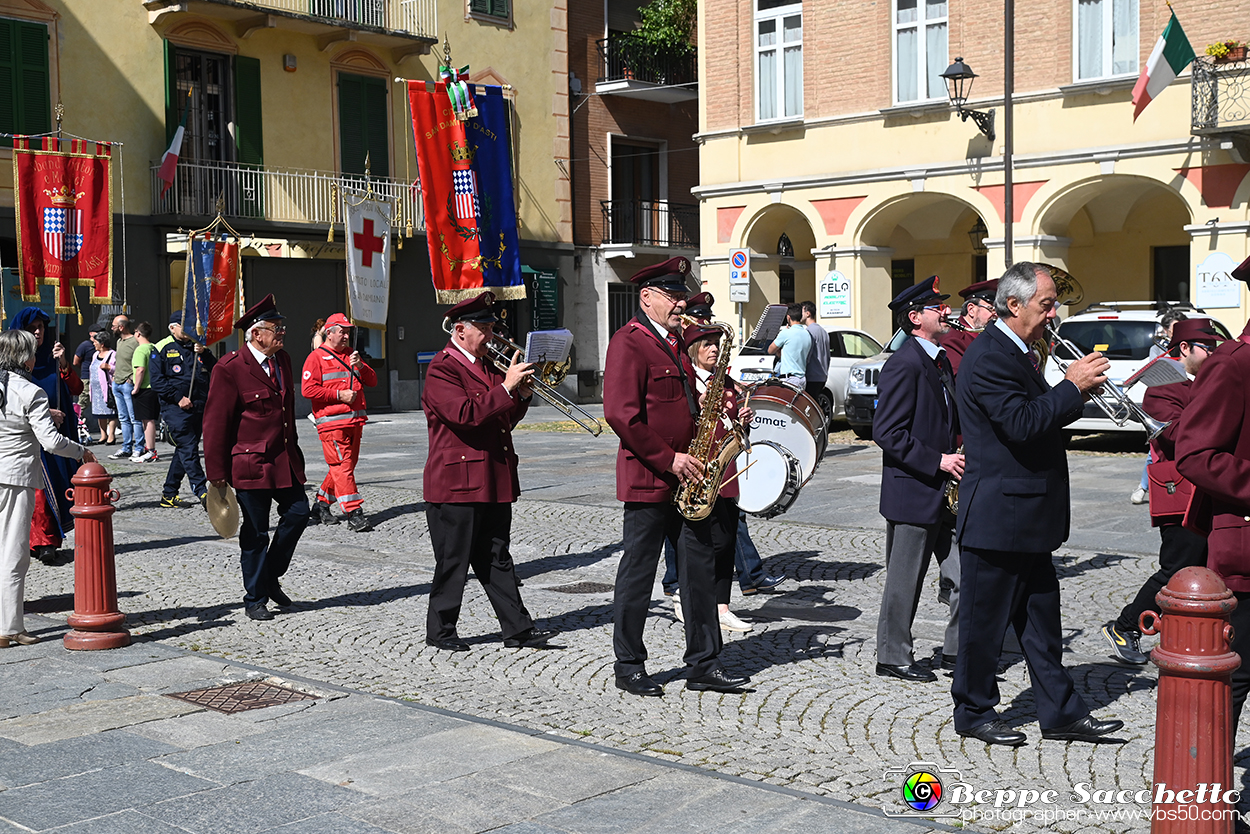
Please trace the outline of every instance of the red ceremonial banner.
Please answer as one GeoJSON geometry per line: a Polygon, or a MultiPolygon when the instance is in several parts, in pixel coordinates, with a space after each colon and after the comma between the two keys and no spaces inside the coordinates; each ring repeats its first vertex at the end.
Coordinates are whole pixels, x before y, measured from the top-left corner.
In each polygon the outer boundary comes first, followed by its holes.
{"type": "Polygon", "coordinates": [[[111,145],[48,137],[41,139],[15,138],[13,156],[18,259],[23,301],[39,300],[38,283],[57,286],[56,313],[74,313],[77,307],[71,288],[76,285],[90,287],[90,303],[99,305],[112,304],[112,244],[111,145]]]}

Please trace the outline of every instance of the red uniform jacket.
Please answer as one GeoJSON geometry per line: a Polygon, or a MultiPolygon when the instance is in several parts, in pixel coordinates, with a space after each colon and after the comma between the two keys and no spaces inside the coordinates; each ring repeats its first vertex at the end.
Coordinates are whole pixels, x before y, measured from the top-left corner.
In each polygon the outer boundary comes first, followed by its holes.
{"type": "Polygon", "coordinates": [[[354,369],[350,369],[349,360],[351,353],[341,354],[333,352],[325,345],[309,353],[303,368],[301,393],[311,401],[313,416],[319,432],[364,425],[367,420],[367,409],[363,388],[377,385],[376,372],[364,360],[354,369]],[[351,389],[359,392],[350,404],[338,400],[338,390],[351,389]]]}
{"type": "Polygon", "coordinates": [[[431,361],[422,397],[429,433],[429,455],[423,473],[424,500],[433,503],[512,503],[520,495],[517,460],[510,432],[526,413],[529,402],[516,400],[502,385],[505,375],[488,362],[478,361],[478,368],[485,372],[485,378],[450,341],[431,361]]]}
{"type": "Polygon", "coordinates": [[[963,355],[979,333],[970,333],[952,328],[948,332],[938,338],[938,344],[944,348],[952,366],[952,373],[957,375],[963,355]]]}
{"type": "Polygon", "coordinates": [[[1194,382],[1192,399],[1181,420],[1175,448],[1179,472],[1211,498],[1211,531],[1208,538],[1208,566],[1222,577],[1229,589],[1235,592],[1250,592],[1250,423],[1247,419],[1250,415],[1250,348],[1250,327],[1249,323],[1239,340],[1225,342],[1204,362],[1194,382]]]}
{"type": "Polygon", "coordinates": [[[1171,384],[1148,387],[1143,399],[1142,409],[1150,416],[1169,425],[1151,442],[1154,462],[1172,461],[1176,459],[1175,447],[1181,413],[1191,401],[1193,395],[1192,380],[1185,380],[1171,384]]]}
{"type": "Polygon", "coordinates": [[[281,393],[277,380],[271,379],[246,346],[229,354],[217,363],[211,376],[203,420],[203,442],[206,478],[210,481],[225,480],[237,489],[278,489],[305,483],[304,459],[297,440],[294,394],[297,379],[292,375],[290,356],[281,349],[275,354],[282,380],[281,393]]]}
{"type": "Polygon", "coordinates": [[[682,380],[683,372],[692,385],[693,369],[684,353],[679,355],[682,365],[677,364],[654,328],[640,315],[612,335],[607,351],[603,392],[605,418],[620,440],[617,461],[617,499],[626,502],[660,503],[670,500],[678,482],[676,476],[667,471],[678,451],[686,452],[694,435],[694,419],[682,380]]]}

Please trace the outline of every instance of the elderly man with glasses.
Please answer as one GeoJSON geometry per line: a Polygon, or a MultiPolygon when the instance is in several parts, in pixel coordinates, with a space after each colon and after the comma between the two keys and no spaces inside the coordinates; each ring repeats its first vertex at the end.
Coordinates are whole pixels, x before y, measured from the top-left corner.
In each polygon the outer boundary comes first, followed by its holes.
{"type": "Polygon", "coordinates": [[[310,353],[303,367],[301,393],[312,402],[312,413],[323,448],[323,454],[329,470],[318,492],[311,524],[338,524],[330,506],[337,501],[350,529],[356,532],[366,532],[373,529],[363,510],[363,500],[357,488],[354,473],[359,457],[360,444],[367,413],[364,390],[377,384],[376,373],[352,346],[355,327],[343,313],[335,313],[326,320],[323,343],[310,353]]]}
{"type": "Polygon", "coordinates": [[[204,416],[204,445],[206,477],[215,488],[234,486],[243,523],[239,534],[245,613],[253,620],[270,620],[275,616],[266,606],[270,600],[281,608],[293,604],[278,582],[288,569],[295,548],[310,516],[305,490],[304,458],[298,446],[291,358],[283,349],[285,329],[271,293],[234,323],[235,328],[245,331],[242,346],[219,361],[212,375],[204,416]],[[280,520],[270,542],[269,527],[271,505],[276,503],[280,520]]]}
{"type": "Polygon", "coordinates": [[[963,355],[974,340],[985,327],[997,317],[994,305],[994,299],[999,282],[998,278],[973,284],[959,291],[959,295],[964,299],[958,323],[938,338],[938,343],[943,347],[952,366],[952,373],[957,375],[963,355]]]}

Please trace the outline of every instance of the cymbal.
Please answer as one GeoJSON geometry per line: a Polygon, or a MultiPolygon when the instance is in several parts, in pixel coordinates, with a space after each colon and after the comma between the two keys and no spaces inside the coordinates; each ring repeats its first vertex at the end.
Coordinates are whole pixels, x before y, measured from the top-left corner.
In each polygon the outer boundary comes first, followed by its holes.
{"type": "Polygon", "coordinates": [[[221,488],[208,484],[207,491],[206,508],[210,522],[219,535],[227,539],[235,537],[238,533],[240,522],[240,513],[235,494],[233,489],[227,485],[221,488]]]}

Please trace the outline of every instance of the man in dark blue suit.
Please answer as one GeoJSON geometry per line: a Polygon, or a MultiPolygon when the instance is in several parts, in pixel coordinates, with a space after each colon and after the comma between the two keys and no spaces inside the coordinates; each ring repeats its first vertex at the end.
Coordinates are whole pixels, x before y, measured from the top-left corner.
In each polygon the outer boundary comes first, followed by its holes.
{"type": "Polygon", "coordinates": [[[889,304],[897,326],[911,334],[883,365],[878,386],[878,404],[873,423],[874,440],[883,451],[880,511],[886,522],[886,574],[877,630],[877,675],[930,683],[937,679],[931,670],[915,665],[912,630],[923,581],[932,556],[937,556],[942,576],[953,586],[949,599],[950,614],[943,647],[943,663],[953,668],[958,648],[959,559],[950,557],[954,518],[945,506],[944,489],[949,479],[959,479],[964,467],[964,455],[956,453],[958,428],[952,367],[937,339],[951,328],[946,318],[950,310],[938,288],[938,276],[906,289],[889,304]]]}
{"type": "Polygon", "coordinates": [[[959,371],[957,392],[967,464],[961,484],[956,536],[961,552],[960,646],[952,686],[956,732],[992,744],[1016,746],[1027,740],[1025,734],[1009,727],[994,710],[1000,699],[995,674],[1007,626],[1013,625],[1027,662],[1043,738],[1092,742],[1124,726],[1121,721],[1094,719],[1062,663],[1059,583],[1051,555],[1069,536],[1070,494],[1062,428],[1079,418],[1087,392],[1105,382],[1109,362],[1097,352],[1071,363],[1061,383],[1050,389],[1029,346],[1044,336],[1045,324],[1056,317],[1057,291],[1048,267],[1023,261],[1010,267],[1000,280],[994,303],[999,317],[967,349],[959,371]]]}

